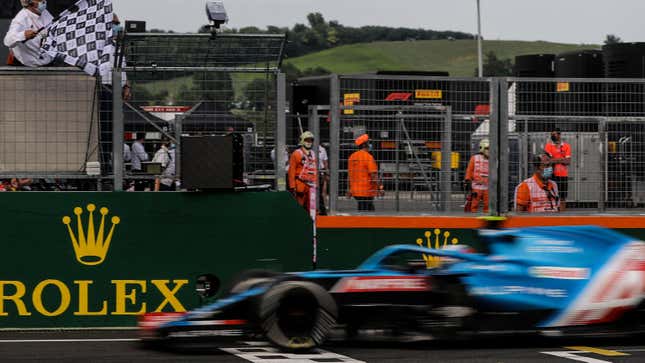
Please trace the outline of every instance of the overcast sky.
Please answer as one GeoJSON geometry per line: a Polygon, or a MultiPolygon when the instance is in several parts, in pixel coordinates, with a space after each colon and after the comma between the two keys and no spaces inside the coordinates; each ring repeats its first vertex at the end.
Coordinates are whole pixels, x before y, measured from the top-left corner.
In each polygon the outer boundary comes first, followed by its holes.
{"type": "MultiPolygon", "coordinates": [[[[625,41],[645,41],[645,0],[482,0],[483,36],[487,39],[520,40],[542,40],[571,43],[602,43],[607,33],[616,34],[625,41]]],[[[476,0],[252,0],[229,0],[224,2],[230,18],[228,27],[258,26],[262,28],[268,25],[291,26],[297,23],[306,23],[306,13],[319,11],[329,20],[338,20],[341,24],[354,26],[369,25],[383,25],[397,27],[423,28],[437,30],[453,30],[476,33],[476,0]]],[[[184,32],[193,32],[206,22],[204,0],[113,0],[116,12],[127,19],[148,21],[148,28],[159,28],[184,32]]]]}

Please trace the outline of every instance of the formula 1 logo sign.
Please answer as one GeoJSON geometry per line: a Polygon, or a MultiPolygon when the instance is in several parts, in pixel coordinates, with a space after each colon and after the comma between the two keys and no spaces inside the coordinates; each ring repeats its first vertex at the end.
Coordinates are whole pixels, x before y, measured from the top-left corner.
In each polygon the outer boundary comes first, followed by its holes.
{"type": "Polygon", "coordinates": [[[413,96],[412,93],[400,92],[393,92],[395,93],[391,93],[386,97],[385,101],[408,101],[413,96]]]}
{"type": "MultiPolygon", "coordinates": [[[[427,230],[424,235],[426,239],[418,238],[415,243],[421,247],[433,249],[443,249],[451,245],[457,245],[460,241],[455,237],[451,238],[451,234],[448,230],[442,233],[440,229],[434,229],[434,234],[427,230]]],[[[422,255],[428,269],[436,268],[441,266],[441,257],[424,254],[422,255]]]]}

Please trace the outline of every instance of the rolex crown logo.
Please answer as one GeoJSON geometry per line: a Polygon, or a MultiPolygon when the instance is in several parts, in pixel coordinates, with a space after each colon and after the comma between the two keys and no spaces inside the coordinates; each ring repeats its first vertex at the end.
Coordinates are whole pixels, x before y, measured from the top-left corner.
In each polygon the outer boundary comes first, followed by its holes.
{"type": "Polygon", "coordinates": [[[111,219],[112,224],[106,238],[105,235],[106,217],[110,211],[104,207],[100,209],[101,219],[97,234],[95,233],[94,214],[96,207],[94,204],[87,204],[87,210],[89,213],[89,219],[87,223],[87,230],[84,230],[81,216],[84,210],[80,207],[76,207],[73,212],[76,216],[77,232],[76,236],[71,226],[72,219],[68,216],[63,217],[62,221],[67,227],[74,249],[77,261],[82,264],[92,266],[101,264],[104,260],[109,249],[115,228],[120,222],[120,218],[114,215],[111,219]]]}
{"type": "MultiPolygon", "coordinates": [[[[446,231],[442,234],[440,229],[435,229],[433,234],[432,232],[428,231],[425,232],[425,236],[426,240],[419,238],[416,242],[419,246],[437,250],[442,249],[449,245],[449,244],[454,245],[458,244],[459,242],[457,238],[450,239],[450,232],[446,231]]],[[[423,254],[423,258],[426,264],[426,268],[438,268],[441,264],[441,257],[423,254]]]]}

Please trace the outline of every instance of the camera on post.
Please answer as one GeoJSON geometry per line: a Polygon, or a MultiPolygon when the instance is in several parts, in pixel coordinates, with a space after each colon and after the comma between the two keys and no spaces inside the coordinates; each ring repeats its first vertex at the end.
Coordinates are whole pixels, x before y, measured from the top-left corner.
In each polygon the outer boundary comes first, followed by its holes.
{"type": "Polygon", "coordinates": [[[210,0],[206,2],[206,12],[210,23],[209,28],[210,26],[211,33],[216,34],[217,29],[219,29],[222,24],[228,23],[228,17],[224,5],[223,1],[210,1],[210,0]]]}

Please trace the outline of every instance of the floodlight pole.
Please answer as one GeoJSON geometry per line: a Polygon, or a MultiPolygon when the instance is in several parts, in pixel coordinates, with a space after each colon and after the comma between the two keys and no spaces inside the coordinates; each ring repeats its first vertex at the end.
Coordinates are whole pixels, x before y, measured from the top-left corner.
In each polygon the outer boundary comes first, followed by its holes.
{"type": "Polygon", "coordinates": [[[482,47],[481,24],[481,19],[480,0],[477,0],[477,19],[478,33],[477,37],[478,43],[478,77],[483,77],[483,70],[482,47]]]}

